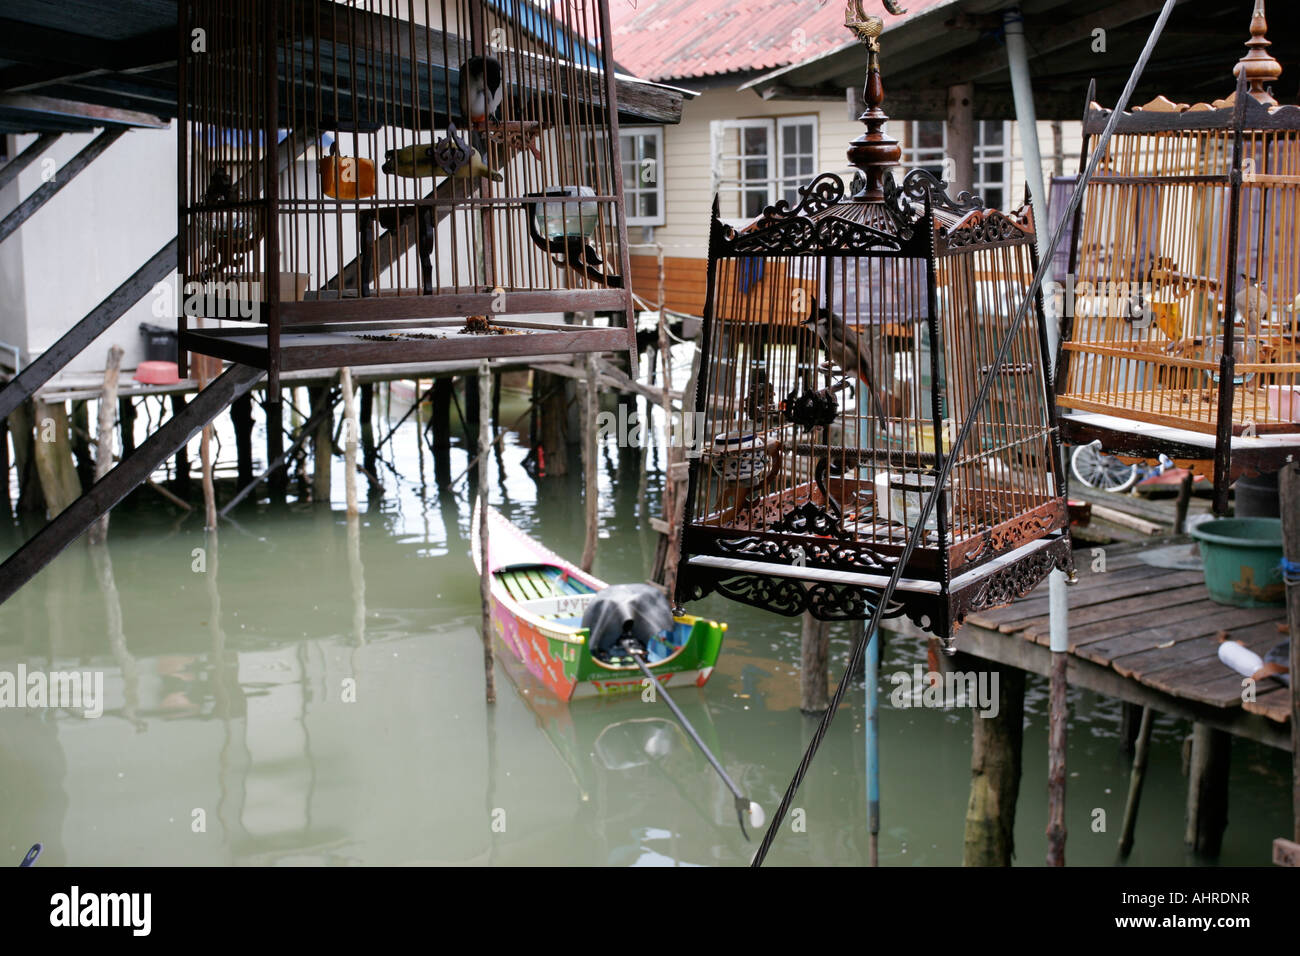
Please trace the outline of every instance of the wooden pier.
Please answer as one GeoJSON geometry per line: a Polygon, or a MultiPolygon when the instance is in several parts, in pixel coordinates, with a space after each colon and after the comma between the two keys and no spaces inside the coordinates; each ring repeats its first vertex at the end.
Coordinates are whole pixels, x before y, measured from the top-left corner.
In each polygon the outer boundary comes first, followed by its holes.
{"type": "MultiPolygon", "coordinates": [[[[1079,582],[1068,590],[1070,610],[1069,683],[1290,751],[1290,693],[1276,680],[1261,681],[1255,702],[1242,702],[1242,678],[1218,660],[1218,633],[1225,631],[1261,656],[1285,638],[1286,611],[1284,607],[1233,608],[1211,602],[1200,571],[1173,570],[1142,563],[1140,554],[1153,548],[1150,544],[1107,548],[1090,563],[1088,550],[1077,552],[1079,582]]],[[[958,651],[1044,675],[1050,666],[1047,586],[1043,585],[1028,597],[1005,608],[971,615],[957,635],[958,651]]],[[[1168,546],[1190,539],[1161,539],[1168,546]]]]}
{"type": "MultiPolygon", "coordinates": [[[[1184,764],[1188,781],[1185,844],[1207,858],[1218,855],[1227,824],[1228,784],[1232,737],[1244,738],[1292,752],[1292,689],[1269,677],[1253,688],[1217,657],[1221,638],[1239,640],[1262,657],[1288,634],[1286,607],[1233,608],[1210,601],[1202,571],[1155,565],[1142,559],[1157,549],[1174,558],[1194,545],[1186,536],[1173,535],[1075,550],[1078,581],[1067,589],[1070,623],[1066,670],[1068,684],[1122,701],[1125,707],[1124,747],[1135,755],[1119,842],[1121,859],[1132,848],[1154,714],[1166,714],[1192,722],[1184,764]]],[[[1011,864],[1010,844],[988,835],[1012,832],[1020,769],[1019,731],[1023,713],[1019,699],[1005,701],[1001,716],[975,723],[971,806],[967,815],[966,862],[973,865],[1011,864]],[[997,799],[987,798],[985,776],[995,774],[997,799]]],[[[1052,672],[1048,588],[1045,584],[1012,605],[970,615],[956,635],[956,668],[992,667],[1009,677],[1029,672],[1046,677],[1052,672]]],[[[889,622],[886,626],[908,636],[924,636],[909,622],[889,622]]],[[[1024,694],[1022,680],[1009,682],[1017,698],[1024,694]]]]}

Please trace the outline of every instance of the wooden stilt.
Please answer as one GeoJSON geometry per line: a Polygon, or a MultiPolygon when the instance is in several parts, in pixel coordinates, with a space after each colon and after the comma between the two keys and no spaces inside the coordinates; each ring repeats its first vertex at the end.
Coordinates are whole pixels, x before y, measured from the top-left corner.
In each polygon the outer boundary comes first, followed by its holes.
{"type": "Polygon", "coordinates": [[[1228,783],[1231,749],[1231,735],[1198,722],[1193,725],[1192,742],[1189,771],[1185,842],[1188,847],[1205,856],[1217,856],[1221,848],[1223,834],[1227,824],[1228,783]]]}
{"type": "Polygon", "coordinates": [[[465,376],[464,381],[464,401],[463,410],[465,419],[462,425],[469,443],[473,442],[480,429],[481,422],[490,421],[490,409],[489,405],[479,391],[479,380],[473,376],[465,376]]]}
{"type": "Polygon", "coordinates": [[[972,783],[965,823],[963,864],[967,866],[1010,866],[1014,853],[1014,829],[1016,805],[1021,776],[1025,681],[1024,672],[1018,669],[962,656],[958,668],[964,670],[988,669],[997,673],[999,702],[996,716],[973,716],[972,765],[972,783]]]}
{"type": "Polygon", "coordinates": [[[1122,754],[1129,756],[1134,755],[1136,743],[1140,732],[1140,725],[1145,708],[1140,705],[1127,702],[1121,702],[1121,719],[1119,733],[1119,749],[1122,754]]]}
{"type": "Polygon", "coordinates": [[[0,484],[0,492],[6,517],[12,514],[12,504],[10,490],[9,472],[11,464],[8,435],[8,419],[0,419],[0,475],[4,479],[0,484]]]}
{"type": "Polygon", "coordinates": [[[500,428],[500,412],[503,376],[499,374],[493,377],[491,401],[491,421],[494,432],[500,428]]]}
{"type": "Polygon", "coordinates": [[[84,400],[73,401],[70,423],[70,440],[79,482],[82,487],[89,487],[95,479],[95,463],[90,448],[90,432],[88,410],[88,403],[84,400]]]}
{"type": "Polygon", "coordinates": [[[1067,728],[1068,722],[1067,687],[1068,651],[1053,651],[1049,682],[1049,736],[1047,856],[1047,866],[1064,866],[1067,830],[1065,822],[1067,728]]]}
{"type": "MultiPolygon", "coordinates": [[[[320,419],[311,438],[313,462],[312,499],[316,502],[329,502],[331,490],[331,472],[333,443],[333,415],[320,419]]],[[[329,402],[329,387],[314,387],[309,390],[312,416],[329,402]]]]}
{"type": "MultiPolygon", "coordinates": [[[[368,493],[370,497],[378,497],[382,495],[383,487],[379,479],[374,427],[374,384],[368,382],[360,386],[360,419],[363,465],[369,478],[368,493]]],[[[417,411],[417,432],[418,434],[419,416],[417,411]]],[[[423,464],[421,445],[421,465],[423,464]]]]}
{"type": "Polygon", "coordinates": [[[1183,534],[1186,529],[1186,523],[1191,499],[1194,476],[1189,470],[1188,474],[1184,475],[1180,483],[1178,496],[1176,502],[1176,509],[1174,531],[1178,534],[1183,534]]]}
{"type": "Polygon", "coordinates": [[[35,404],[36,436],[34,447],[36,464],[47,509],[47,517],[53,518],[81,495],[81,487],[74,466],[69,437],[69,426],[66,405],[61,402],[50,404],[37,400],[35,404]]]}
{"type": "MultiPolygon", "coordinates": [[[[1293,570],[1285,574],[1288,630],[1290,635],[1291,715],[1291,730],[1293,773],[1293,844],[1300,844],[1300,572],[1300,471],[1300,462],[1291,462],[1279,471],[1280,510],[1283,528],[1283,543],[1284,555],[1293,570]]],[[[1296,854],[1292,852],[1286,857],[1293,860],[1296,854]]]]}
{"type": "Polygon", "coordinates": [[[253,416],[252,411],[252,402],[250,396],[245,396],[232,403],[230,413],[231,421],[235,436],[237,463],[237,486],[241,488],[251,483],[254,476],[254,469],[252,447],[253,416]]]}
{"type": "Polygon", "coordinates": [[[433,449],[435,480],[438,487],[445,487],[451,483],[450,446],[450,413],[454,380],[448,377],[443,377],[435,380],[432,393],[432,403],[430,425],[433,435],[433,449]]]}
{"type": "Polygon", "coordinates": [[[829,708],[828,680],[828,667],[830,624],[819,620],[806,612],[802,617],[801,640],[800,709],[805,714],[821,714],[829,708]]]}
{"type": "Polygon", "coordinates": [[[540,437],[539,452],[546,476],[556,477],[568,474],[567,423],[568,414],[567,383],[562,377],[546,372],[535,372],[541,399],[539,411],[540,437]]]}
{"type": "MultiPolygon", "coordinates": [[[[116,423],[120,369],[123,349],[115,345],[109,349],[104,379],[98,406],[96,437],[97,443],[93,480],[97,481],[110,471],[114,465],[113,440],[116,423]]],[[[89,540],[91,544],[101,544],[107,539],[109,515],[107,511],[90,527],[89,540]]]]}
{"type": "Polygon", "coordinates": [[[357,417],[357,410],[350,369],[345,367],[340,370],[343,399],[344,417],[343,434],[345,469],[345,490],[347,515],[355,516],[359,513],[358,508],[356,483],[359,428],[357,417]]]}
{"type": "Polygon", "coordinates": [[[287,490],[288,475],[284,453],[283,406],[278,389],[274,392],[268,387],[264,409],[266,417],[266,450],[268,463],[281,463],[272,469],[267,478],[267,483],[273,500],[283,501],[287,490]]]}
{"type": "Polygon", "coordinates": [[[586,374],[584,387],[583,442],[583,491],[585,511],[585,538],[581,564],[582,571],[590,571],[594,563],[598,534],[598,502],[599,498],[597,460],[598,442],[596,425],[599,401],[599,374],[596,353],[589,353],[585,360],[586,374]]]}
{"type": "Polygon", "coordinates": [[[201,432],[200,445],[201,471],[201,484],[204,502],[205,530],[212,530],[216,528],[218,516],[215,497],[215,487],[213,475],[212,444],[213,429],[210,424],[204,426],[201,432]]]}
{"type": "Polygon", "coordinates": [[[136,446],[135,437],[135,425],[137,414],[133,398],[129,395],[119,399],[118,415],[120,436],[119,443],[121,450],[121,458],[125,458],[134,452],[136,446]]]}
{"type": "MultiPolygon", "coordinates": [[[[188,499],[190,495],[190,466],[187,446],[183,445],[177,449],[174,458],[175,477],[174,481],[176,493],[182,497],[188,499]]],[[[179,393],[175,393],[170,396],[170,401],[173,417],[179,417],[187,404],[185,396],[179,393]]]]}
{"type": "Polygon", "coordinates": [[[36,464],[35,447],[35,425],[34,402],[29,401],[19,404],[6,419],[13,445],[15,466],[19,481],[18,513],[44,514],[46,510],[43,493],[36,464]]]}
{"type": "Polygon", "coordinates": [[[491,603],[490,587],[491,571],[488,559],[489,547],[489,526],[488,517],[490,478],[489,468],[492,439],[490,422],[491,366],[485,359],[479,364],[478,381],[478,394],[482,406],[479,411],[478,456],[479,531],[480,549],[480,593],[482,612],[481,620],[485,675],[485,696],[489,704],[495,703],[494,650],[492,642],[491,603]]]}
{"type": "Polygon", "coordinates": [[[1143,706],[1141,710],[1141,717],[1134,750],[1134,757],[1119,843],[1119,855],[1125,859],[1131,851],[1137,815],[1144,783],[1153,718],[1152,708],[1143,706]]]}

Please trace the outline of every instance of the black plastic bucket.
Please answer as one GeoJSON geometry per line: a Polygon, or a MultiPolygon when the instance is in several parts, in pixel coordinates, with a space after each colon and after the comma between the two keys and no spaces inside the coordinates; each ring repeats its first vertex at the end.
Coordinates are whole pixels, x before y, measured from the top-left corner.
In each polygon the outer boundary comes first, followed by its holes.
{"type": "Polygon", "coordinates": [[[1239,518],[1252,517],[1280,517],[1280,504],[1278,478],[1277,472],[1251,477],[1242,477],[1234,484],[1234,516],[1239,518]]]}
{"type": "Polygon", "coordinates": [[[141,335],[144,341],[145,361],[176,361],[178,346],[177,334],[175,330],[157,326],[147,323],[141,323],[139,327],[141,335]]]}

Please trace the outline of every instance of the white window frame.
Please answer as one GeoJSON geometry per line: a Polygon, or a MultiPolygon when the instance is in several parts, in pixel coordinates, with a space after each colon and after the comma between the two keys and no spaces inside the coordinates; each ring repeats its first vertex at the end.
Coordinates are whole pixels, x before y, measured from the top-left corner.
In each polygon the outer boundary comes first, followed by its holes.
{"type": "MultiPolygon", "coordinates": [[[[641,181],[639,161],[633,160],[632,164],[635,175],[634,181],[629,183],[625,172],[623,185],[626,225],[633,227],[643,227],[662,226],[666,224],[666,195],[664,183],[665,164],[664,141],[664,131],[662,126],[628,126],[619,128],[619,136],[646,137],[654,139],[656,144],[655,179],[653,183],[648,184],[641,181]],[[656,197],[657,216],[635,216],[632,211],[639,208],[637,200],[640,195],[653,193],[656,197]]],[[[620,158],[626,162],[623,152],[623,144],[620,142],[620,158]]]]}
{"type": "MultiPolygon", "coordinates": [[[[1002,190],[1003,205],[1011,205],[1011,169],[1014,157],[1011,152],[1012,126],[1011,121],[1002,121],[1002,143],[996,146],[982,144],[983,133],[986,128],[983,124],[996,121],[977,121],[976,142],[974,153],[975,181],[972,186],[973,191],[982,197],[988,189],[994,188],[1002,190]],[[1002,162],[1003,174],[1001,181],[992,181],[982,178],[982,171],[986,163],[1002,162]]],[[[920,148],[910,146],[903,150],[901,164],[905,169],[926,168],[938,168],[942,170],[948,157],[947,128],[943,123],[943,148],[932,147],[920,148]]],[[[915,143],[919,138],[919,126],[921,121],[908,121],[907,143],[915,143]]]]}
{"type": "MultiPolygon", "coordinates": [[[[788,187],[782,176],[785,156],[782,131],[792,126],[812,126],[812,172],[806,177],[798,179],[797,185],[801,185],[815,177],[818,169],[819,136],[819,115],[812,113],[787,116],[710,121],[712,193],[740,193],[766,189],[766,205],[773,205],[781,198],[788,187]],[[766,148],[764,153],[768,175],[761,180],[729,179],[723,176],[724,164],[732,162],[740,164],[746,159],[740,154],[722,154],[722,146],[726,133],[731,130],[741,131],[747,129],[763,129],[766,133],[766,148]]],[[[738,219],[723,220],[731,224],[740,224],[749,221],[749,217],[742,216],[738,219]]]]}

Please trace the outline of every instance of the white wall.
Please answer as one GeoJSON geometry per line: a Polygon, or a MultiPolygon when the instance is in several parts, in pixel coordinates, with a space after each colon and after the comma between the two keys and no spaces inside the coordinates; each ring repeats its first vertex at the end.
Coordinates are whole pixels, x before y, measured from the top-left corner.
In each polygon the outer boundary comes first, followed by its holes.
{"type": "MultiPolygon", "coordinates": [[[[165,130],[134,130],[128,131],[24,223],[17,233],[0,245],[0,340],[22,348],[24,365],[47,348],[176,235],[176,137],[174,128],[165,130]]],[[[108,349],[115,343],[125,349],[124,367],[133,368],[144,354],[138,327],[141,321],[174,328],[176,307],[168,296],[147,295],[65,368],[65,373],[102,371],[108,349]]],[[[94,134],[65,134],[0,195],[0,214],[8,213],[21,199],[28,196],[94,138],[94,134]]],[[[16,154],[36,138],[30,135],[14,137],[10,154],[16,154]]]]}

